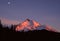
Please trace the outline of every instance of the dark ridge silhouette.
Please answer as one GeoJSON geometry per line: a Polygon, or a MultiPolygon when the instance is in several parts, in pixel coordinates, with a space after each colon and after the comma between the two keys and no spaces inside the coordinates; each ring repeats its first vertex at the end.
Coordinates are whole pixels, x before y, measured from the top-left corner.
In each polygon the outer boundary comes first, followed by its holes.
{"type": "Polygon", "coordinates": [[[13,40],[22,41],[41,41],[42,40],[47,41],[51,40],[49,41],[59,41],[60,39],[60,33],[56,32],[48,31],[44,29],[42,30],[37,30],[25,32],[24,31],[18,32],[15,31],[15,29],[17,25],[11,25],[11,26],[10,30],[8,26],[4,27],[1,23],[1,19],[0,21],[0,40],[5,41],[15,41],[13,40]]]}

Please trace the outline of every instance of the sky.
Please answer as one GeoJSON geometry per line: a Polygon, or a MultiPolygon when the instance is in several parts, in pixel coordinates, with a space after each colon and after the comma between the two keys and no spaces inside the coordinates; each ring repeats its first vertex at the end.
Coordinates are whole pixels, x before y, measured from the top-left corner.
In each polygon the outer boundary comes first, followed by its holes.
{"type": "Polygon", "coordinates": [[[1,17],[11,20],[23,21],[28,18],[31,19],[35,20],[42,24],[48,24],[52,26],[60,31],[60,0],[0,0],[0,17],[1,17]]]}

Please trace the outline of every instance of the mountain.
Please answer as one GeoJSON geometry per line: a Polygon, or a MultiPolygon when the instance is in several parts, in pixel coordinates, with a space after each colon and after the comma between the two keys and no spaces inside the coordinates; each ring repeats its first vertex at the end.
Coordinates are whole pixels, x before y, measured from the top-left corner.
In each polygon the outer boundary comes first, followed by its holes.
{"type": "Polygon", "coordinates": [[[25,21],[21,23],[16,27],[16,31],[25,30],[25,29],[28,30],[33,30],[37,28],[37,27],[41,25],[42,24],[40,24],[37,22],[33,20],[27,19],[25,21]]]}
{"type": "Polygon", "coordinates": [[[34,20],[26,19],[26,20],[18,25],[17,26],[15,30],[18,31],[22,31],[22,30],[27,31],[31,30],[29,31],[36,30],[43,30],[44,29],[50,31],[57,32],[54,28],[48,25],[42,25],[34,20]]]}

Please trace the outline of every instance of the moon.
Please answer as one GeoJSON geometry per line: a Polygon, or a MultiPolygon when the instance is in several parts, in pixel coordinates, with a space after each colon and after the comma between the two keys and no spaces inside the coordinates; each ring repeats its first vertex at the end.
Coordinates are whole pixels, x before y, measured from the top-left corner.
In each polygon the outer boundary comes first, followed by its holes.
{"type": "Polygon", "coordinates": [[[12,2],[8,2],[8,5],[12,4],[10,3],[12,2]]]}

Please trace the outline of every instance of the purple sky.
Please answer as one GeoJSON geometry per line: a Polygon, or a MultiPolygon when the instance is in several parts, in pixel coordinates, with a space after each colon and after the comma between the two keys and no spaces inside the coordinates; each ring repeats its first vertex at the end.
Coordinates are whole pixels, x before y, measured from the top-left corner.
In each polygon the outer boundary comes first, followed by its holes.
{"type": "Polygon", "coordinates": [[[51,25],[59,30],[60,30],[60,0],[0,0],[0,17],[9,18],[7,19],[16,20],[22,20],[22,21],[26,19],[26,18],[33,19],[41,23],[42,24],[47,24],[51,25]],[[9,4],[7,3],[10,2],[9,4]]]}

